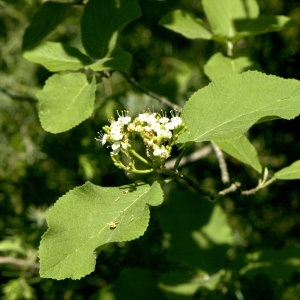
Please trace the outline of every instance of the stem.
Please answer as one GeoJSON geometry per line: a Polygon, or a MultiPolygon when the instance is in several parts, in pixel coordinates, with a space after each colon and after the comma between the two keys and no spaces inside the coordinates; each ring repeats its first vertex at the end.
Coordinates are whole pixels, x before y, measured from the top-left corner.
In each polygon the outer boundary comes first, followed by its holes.
{"type": "Polygon", "coordinates": [[[211,142],[211,144],[213,148],[215,153],[218,160],[221,173],[221,178],[223,183],[228,183],[230,180],[228,171],[227,166],[223,153],[219,147],[213,142],[211,142]]]}
{"type": "Polygon", "coordinates": [[[226,43],[227,49],[227,55],[230,57],[234,56],[233,55],[233,46],[234,48],[233,42],[228,40],[226,43]]]}
{"type": "Polygon", "coordinates": [[[180,179],[184,181],[197,192],[202,195],[205,196],[209,197],[212,200],[214,200],[217,196],[210,192],[203,189],[191,178],[176,170],[175,171],[166,169],[162,169],[160,170],[156,170],[159,172],[166,175],[171,176],[169,177],[180,179]]]}
{"type": "Polygon", "coordinates": [[[121,73],[127,81],[131,84],[138,90],[146,94],[147,95],[163,104],[164,104],[170,107],[174,110],[181,111],[182,108],[180,106],[173,103],[166,98],[153,92],[142,86],[133,78],[124,72],[121,72],[121,73]]]}
{"type": "Polygon", "coordinates": [[[258,184],[257,186],[249,190],[242,191],[241,194],[246,195],[251,195],[264,188],[274,182],[274,181],[278,179],[274,177],[268,180],[268,175],[269,173],[267,168],[264,169],[263,178],[261,179],[259,179],[258,184]]]}
{"type": "Polygon", "coordinates": [[[174,165],[174,170],[178,170],[179,166],[179,164],[181,160],[187,151],[187,148],[189,147],[187,147],[183,149],[177,158],[174,165]]]}
{"type": "Polygon", "coordinates": [[[32,262],[28,260],[15,258],[13,257],[5,256],[1,256],[0,259],[0,264],[12,264],[16,266],[25,267],[36,269],[39,269],[39,264],[35,262],[32,262]]]}
{"type": "Polygon", "coordinates": [[[152,164],[147,160],[136,152],[134,149],[131,149],[129,150],[132,155],[133,155],[142,162],[147,165],[152,167],[152,164]]]}
{"type": "Polygon", "coordinates": [[[147,169],[143,170],[133,169],[127,172],[133,173],[140,174],[146,174],[151,173],[155,170],[152,168],[151,169],[147,169]]]}
{"type": "Polygon", "coordinates": [[[176,166],[176,162],[178,159],[179,158],[168,160],[165,165],[165,166],[167,169],[177,169],[182,166],[188,163],[191,163],[208,156],[211,153],[212,149],[211,145],[207,145],[207,146],[198,149],[194,152],[188,155],[181,158],[181,156],[177,167],[178,168],[174,167],[176,166]]]}

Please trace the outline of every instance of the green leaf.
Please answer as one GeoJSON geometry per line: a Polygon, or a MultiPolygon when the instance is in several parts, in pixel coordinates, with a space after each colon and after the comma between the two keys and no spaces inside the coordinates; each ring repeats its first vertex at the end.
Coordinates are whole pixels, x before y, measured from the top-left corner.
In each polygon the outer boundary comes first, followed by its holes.
{"type": "Polygon", "coordinates": [[[15,237],[11,239],[4,239],[0,241],[0,252],[15,252],[25,256],[26,254],[26,250],[22,244],[21,238],[17,237],[15,237]]]}
{"type": "Polygon", "coordinates": [[[93,70],[96,71],[110,70],[110,69],[114,70],[127,71],[131,65],[132,57],[130,53],[126,51],[121,48],[116,48],[110,53],[105,56],[105,58],[101,59],[98,60],[88,67],[93,70]]]}
{"type": "Polygon", "coordinates": [[[205,73],[212,81],[217,79],[221,77],[225,77],[232,74],[236,74],[241,73],[246,70],[250,68],[253,64],[253,62],[247,57],[239,57],[235,59],[229,58],[230,57],[225,57],[222,53],[218,52],[211,57],[205,65],[204,67],[204,71],[205,73]]]}
{"type": "Polygon", "coordinates": [[[211,26],[211,29],[215,37],[224,37],[230,39],[234,38],[237,32],[237,30],[234,23],[236,20],[251,19],[258,17],[259,13],[259,8],[257,2],[254,0],[221,0],[223,1],[215,0],[203,0],[202,2],[205,13],[211,26]]]}
{"type": "Polygon", "coordinates": [[[230,139],[222,140],[218,140],[214,142],[224,151],[242,162],[251,166],[258,172],[261,173],[262,169],[262,168],[258,159],[257,152],[253,145],[250,142],[244,135],[230,139]]]}
{"type": "Polygon", "coordinates": [[[69,73],[65,74],[56,74],[50,77],[41,91],[37,93],[37,97],[39,100],[39,116],[43,129],[52,133],[57,133],[67,131],[80,123],[89,117],[92,113],[94,105],[96,83],[94,77],[90,83],[84,74],[80,73],[69,73]]]}
{"type": "Polygon", "coordinates": [[[78,279],[90,273],[94,270],[96,259],[95,249],[108,243],[115,242],[129,241],[137,238],[144,234],[149,222],[149,205],[158,205],[162,203],[163,195],[160,185],[156,182],[150,187],[147,185],[135,185],[119,187],[103,187],[87,182],[83,186],[77,187],[61,197],[47,213],[46,217],[49,228],[42,238],[39,250],[40,264],[40,275],[44,278],[63,279],[67,278],[78,279]]]}
{"type": "Polygon", "coordinates": [[[276,179],[283,180],[287,180],[300,179],[300,160],[299,160],[297,161],[296,161],[289,166],[282,169],[274,174],[274,176],[276,179]]]}
{"type": "Polygon", "coordinates": [[[24,58],[32,62],[40,64],[50,71],[55,72],[67,70],[77,70],[84,67],[86,65],[91,63],[91,60],[77,49],[61,43],[49,42],[43,42],[36,47],[23,53],[24,58]]]}
{"type": "Polygon", "coordinates": [[[206,29],[202,20],[198,19],[192,14],[188,12],[181,10],[176,10],[166,15],[160,20],[159,24],[190,39],[211,39],[212,34],[206,29]]]}
{"type": "Polygon", "coordinates": [[[94,58],[103,58],[109,50],[115,48],[115,44],[116,34],[127,24],[141,15],[141,12],[137,0],[91,0],[87,2],[81,21],[82,43],[87,53],[94,58]]]}
{"type": "Polygon", "coordinates": [[[20,276],[20,277],[16,279],[12,279],[7,281],[3,281],[1,289],[2,293],[2,299],[8,299],[6,300],[17,299],[37,299],[35,292],[35,291],[32,286],[29,285],[29,284],[23,276],[20,276]]]}
{"type": "Polygon", "coordinates": [[[254,19],[242,20],[235,20],[235,26],[238,32],[236,38],[241,38],[252,35],[262,34],[270,32],[282,31],[283,30],[297,25],[297,23],[290,18],[286,16],[281,16],[263,15],[254,19]]]}
{"type": "Polygon", "coordinates": [[[29,26],[26,30],[23,39],[23,47],[22,45],[23,50],[29,49],[37,44],[48,35],[51,31],[55,29],[58,24],[62,22],[62,20],[66,17],[68,8],[70,4],[66,3],[62,3],[48,1],[43,4],[32,18],[31,22],[29,26]]]}
{"type": "Polygon", "coordinates": [[[184,107],[181,115],[187,127],[187,131],[180,136],[177,143],[183,143],[191,141],[199,141],[221,140],[230,138],[239,137],[245,133],[250,127],[263,117],[270,116],[275,116],[286,119],[291,119],[296,117],[300,112],[300,82],[292,79],[286,79],[253,71],[249,71],[244,73],[230,76],[215,81],[211,83],[206,87],[196,92],[187,102],[184,107]]]}
{"type": "Polygon", "coordinates": [[[223,268],[216,273],[212,275],[202,271],[200,274],[191,274],[185,271],[172,271],[168,273],[163,274],[160,278],[160,286],[161,290],[165,293],[168,299],[197,299],[194,294],[200,289],[207,289],[211,291],[216,290],[218,286],[224,277],[226,272],[223,268]]]}

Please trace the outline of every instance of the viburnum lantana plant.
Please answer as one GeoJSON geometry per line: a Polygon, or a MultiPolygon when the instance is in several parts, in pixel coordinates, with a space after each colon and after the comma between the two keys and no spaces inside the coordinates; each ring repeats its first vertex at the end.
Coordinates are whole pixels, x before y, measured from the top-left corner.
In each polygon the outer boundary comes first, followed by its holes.
{"type": "Polygon", "coordinates": [[[117,120],[113,119],[110,120],[110,126],[107,125],[102,128],[104,132],[99,132],[99,136],[98,140],[104,145],[110,144],[111,150],[111,157],[115,165],[120,168],[132,173],[149,173],[162,168],[166,160],[170,155],[173,147],[178,137],[186,128],[180,116],[178,111],[171,111],[169,118],[165,113],[154,113],[148,112],[140,113],[137,117],[133,118],[129,116],[127,111],[122,111],[118,116],[117,120]],[[138,161],[142,163],[147,167],[140,169],[136,167],[138,161]],[[137,148],[140,148],[138,141],[142,141],[143,149],[137,151],[137,148]]]}

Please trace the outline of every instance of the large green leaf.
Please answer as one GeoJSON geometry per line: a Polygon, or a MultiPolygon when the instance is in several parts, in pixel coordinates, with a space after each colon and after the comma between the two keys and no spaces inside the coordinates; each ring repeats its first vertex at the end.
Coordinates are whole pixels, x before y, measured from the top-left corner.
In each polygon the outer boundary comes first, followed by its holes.
{"type": "Polygon", "coordinates": [[[69,278],[78,279],[90,273],[94,270],[96,258],[95,250],[105,244],[113,242],[129,241],[137,238],[144,234],[149,222],[149,205],[154,206],[161,204],[163,199],[163,194],[159,184],[156,181],[151,187],[148,185],[137,185],[118,187],[103,187],[87,182],[83,186],[77,187],[61,197],[49,211],[46,216],[49,228],[42,238],[39,250],[40,264],[40,275],[45,278],[62,279],[69,278]]]}
{"type": "Polygon", "coordinates": [[[34,46],[47,36],[66,16],[68,8],[69,8],[70,4],[66,3],[61,3],[57,2],[47,1],[42,5],[33,17],[29,26],[26,30],[23,39],[23,49],[25,50],[30,48],[34,46]]]}
{"type": "Polygon", "coordinates": [[[234,75],[214,81],[204,88],[196,92],[187,102],[182,111],[182,117],[188,129],[179,137],[178,142],[183,143],[191,141],[204,141],[217,140],[238,137],[242,135],[254,124],[262,118],[269,116],[275,116],[286,119],[291,119],[300,114],[300,82],[293,79],[286,79],[253,71],[234,75]]]}
{"type": "Polygon", "coordinates": [[[61,43],[49,42],[43,42],[36,47],[27,51],[25,51],[23,56],[28,60],[35,63],[39,63],[50,71],[54,72],[68,70],[77,70],[84,67],[86,65],[91,63],[90,58],[85,55],[75,48],[61,43]]]}
{"type": "Polygon", "coordinates": [[[230,139],[218,140],[214,142],[224,151],[242,162],[251,166],[257,171],[260,173],[262,170],[262,168],[258,159],[257,152],[253,145],[250,142],[244,135],[230,139]]]}
{"type": "Polygon", "coordinates": [[[56,74],[50,77],[41,91],[37,93],[37,97],[39,100],[39,116],[43,129],[52,133],[59,133],[70,129],[82,122],[91,115],[93,110],[95,97],[96,84],[94,78],[90,83],[84,74],[80,73],[68,73],[66,74],[56,74]]]}
{"type": "Polygon", "coordinates": [[[300,160],[296,161],[294,163],[289,166],[282,169],[274,174],[274,176],[276,179],[287,180],[300,179],[300,160]]]}
{"type": "Polygon", "coordinates": [[[203,0],[202,2],[204,9],[206,15],[209,21],[214,36],[217,36],[229,38],[234,38],[237,32],[234,22],[237,20],[252,19],[258,17],[259,13],[259,8],[257,2],[254,0],[246,0],[248,1],[240,0],[203,0]]]}
{"type": "Polygon", "coordinates": [[[95,58],[103,58],[106,54],[108,50],[111,50],[116,46],[111,44],[115,42],[116,34],[127,24],[141,15],[141,12],[138,4],[136,0],[89,0],[86,5],[81,21],[82,42],[85,49],[89,55],[95,58]]]}
{"type": "Polygon", "coordinates": [[[233,59],[234,58],[225,57],[222,53],[218,52],[211,57],[206,64],[205,63],[204,70],[205,74],[209,77],[211,81],[215,80],[221,77],[225,77],[229,75],[240,73],[250,68],[253,64],[253,62],[247,57],[240,57],[233,59]]]}
{"type": "Polygon", "coordinates": [[[165,27],[186,37],[190,39],[211,39],[211,34],[205,27],[202,20],[195,18],[195,16],[188,12],[181,10],[176,10],[166,15],[161,19],[159,23],[165,27]]]}

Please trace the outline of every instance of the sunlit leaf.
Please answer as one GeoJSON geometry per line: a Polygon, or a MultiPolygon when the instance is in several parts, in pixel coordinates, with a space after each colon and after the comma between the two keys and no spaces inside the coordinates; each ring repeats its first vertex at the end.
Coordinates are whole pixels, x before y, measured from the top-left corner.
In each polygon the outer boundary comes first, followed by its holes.
{"type": "Polygon", "coordinates": [[[258,159],[257,152],[253,145],[250,142],[244,135],[238,137],[229,139],[219,140],[218,140],[214,142],[224,151],[242,162],[251,166],[259,173],[263,170],[258,159]]]}
{"type": "Polygon", "coordinates": [[[195,16],[188,12],[181,10],[176,10],[166,15],[161,19],[159,23],[165,27],[186,37],[190,39],[211,39],[211,33],[206,29],[202,20],[195,18],[195,16]]]}
{"type": "Polygon", "coordinates": [[[90,83],[84,74],[80,73],[69,73],[65,74],[56,74],[50,77],[41,91],[36,95],[39,100],[39,116],[43,129],[52,133],[59,133],[70,129],[77,125],[89,117],[92,113],[94,105],[96,85],[94,78],[90,83]]]}
{"type": "Polygon", "coordinates": [[[225,57],[222,53],[218,52],[211,57],[206,64],[205,63],[204,70],[205,74],[209,77],[211,81],[213,81],[221,77],[225,77],[229,75],[241,73],[241,72],[245,71],[250,68],[253,64],[253,62],[247,57],[241,57],[235,58],[225,57]]]}
{"type": "Polygon", "coordinates": [[[161,204],[163,197],[162,191],[159,184],[156,181],[151,187],[148,185],[135,185],[119,187],[103,187],[87,182],[83,186],[77,187],[60,198],[48,212],[46,217],[49,228],[43,237],[39,248],[40,266],[40,275],[45,278],[62,279],[67,278],[78,279],[90,273],[94,270],[96,258],[95,249],[108,243],[114,242],[129,241],[137,238],[144,234],[149,222],[149,205],[154,206],[161,204]]]}
{"type": "Polygon", "coordinates": [[[182,143],[190,141],[205,141],[225,139],[238,137],[242,135],[253,125],[264,117],[269,116],[275,116],[286,119],[291,119],[300,114],[300,82],[292,79],[286,79],[253,71],[249,71],[244,73],[230,76],[214,81],[206,87],[199,90],[188,100],[182,111],[182,117],[188,128],[179,138],[178,142],[182,143]]]}
{"type": "Polygon", "coordinates": [[[289,166],[282,169],[274,174],[274,177],[278,179],[285,180],[287,180],[300,179],[300,160],[299,160],[297,161],[296,161],[289,166]]]}
{"type": "Polygon", "coordinates": [[[47,42],[43,42],[36,47],[27,51],[25,51],[23,56],[28,60],[35,63],[39,63],[50,71],[55,72],[59,71],[72,70],[77,70],[83,67],[87,64],[91,63],[91,60],[85,55],[75,48],[61,43],[47,42]]]}
{"type": "Polygon", "coordinates": [[[246,0],[248,1],[240,0],[203,0],[202,2],[204,10],[209,22],[212,31],[215,37],[216,36],[224,37],[228,38],[232,38],[236,35],[237,31],[234,21],[236,20],[252,19],[258,17],[259,13],[259,8],[257,2],[254,0],[246,0]]]}

